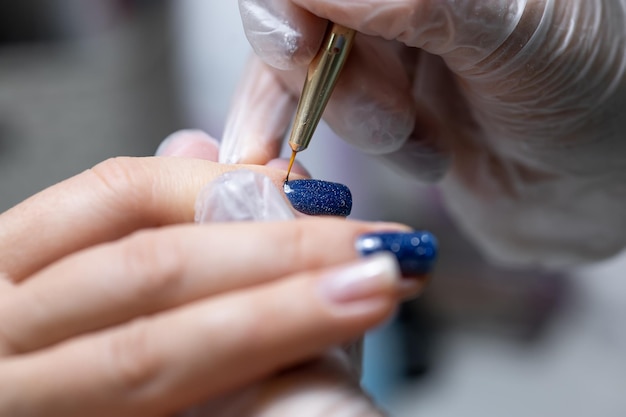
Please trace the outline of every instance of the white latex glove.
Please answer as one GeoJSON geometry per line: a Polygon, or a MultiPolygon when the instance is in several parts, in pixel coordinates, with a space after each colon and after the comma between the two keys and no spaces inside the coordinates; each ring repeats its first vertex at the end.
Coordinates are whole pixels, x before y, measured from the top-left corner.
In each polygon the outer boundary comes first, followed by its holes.
{"type": "Polygon", "coordinates": [[[253,57],[234,103],[220,158],[225,162],[263,162],[275,155],[302,83],[306,64],[318,47],[325,22],[317,16],[357,29],[360,34],[324,118],[341,137],[367,152],[378,155],[410,176],[433,181],[448,172],[442,186],[449,208],[464,229],[492,256],[504,262],[558,266],[605,257],[622,250],[626,241],[626,47],[626,1],[617,0],[239,0],[246,35],[262,61],[253,57]],[[246,124],[233,124],[237,120],[251,120],[246,124]]]}

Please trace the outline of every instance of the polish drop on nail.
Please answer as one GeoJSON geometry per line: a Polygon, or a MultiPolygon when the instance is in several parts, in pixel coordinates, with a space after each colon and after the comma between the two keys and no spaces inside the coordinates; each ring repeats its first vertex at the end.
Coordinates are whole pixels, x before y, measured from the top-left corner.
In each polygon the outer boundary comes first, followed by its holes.
{"type": "Polygon", "coordinates": [[[362,256],[366,256],[384,251],[390,252],[396,256],[402,272],[403,276],[413,276],[427,274],[433,267],[437,257],[437,240],[430,232],[424,231],[416,231],[412,232],[389,232],[365,234],[358,238],[355,245],[357,250],[362,256]]]}
{"type": "Polygon", "coordinates": [[[342,184],[313,179],[302,179],[285,182],[283,187],[286,195],[294,208],[300,212],[309,215],[325,215],[346,217],[350,214],[352,206],[352,196],[348,187],[342,184]]]}

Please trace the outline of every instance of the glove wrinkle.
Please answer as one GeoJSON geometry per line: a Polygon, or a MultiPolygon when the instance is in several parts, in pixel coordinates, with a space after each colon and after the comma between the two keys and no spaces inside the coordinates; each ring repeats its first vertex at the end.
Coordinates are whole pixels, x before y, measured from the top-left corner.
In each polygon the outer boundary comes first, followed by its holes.
{"type": "MultiPolygon", "coordinates": [[[[621,233],[626,222],[626,142],[623,137],[626,130],[626,1],[610,0],[363,0],[358,2],[339,0],[291,0],[291,4],[312,14],[359,30],[353,52],[324,117],[334,131],[355,146],[399,168],[403,173],[422,180],[437,180],[449,169],[441,185],[451,212],[457,221],[489,256],[506,263],[557,266],[569,265],[614,255],[626,245],[621,233]]],[[[297,96],[301,82],[284,83],[297,96]]]]}

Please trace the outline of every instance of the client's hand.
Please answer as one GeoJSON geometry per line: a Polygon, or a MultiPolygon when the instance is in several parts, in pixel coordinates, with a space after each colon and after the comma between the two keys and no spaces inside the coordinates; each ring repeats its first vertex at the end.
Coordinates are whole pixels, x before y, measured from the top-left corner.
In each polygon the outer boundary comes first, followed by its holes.
{"type": "MultiPolygon", "coordinates": [[[[387,318],[397,302],[398,274],[395,261],[383,254],[358,262],[353,243],[360,234],[381,229],[402,229],[397,225],[367,224],[334,219],[310,218],[284,222],[189,225],[193,218],[195,197],[202,186],[227,170],[236,169],[207,161],[177,158],[112,159],[48,189],[0,215],[0,411],[0,415],[21,416],[112,416],[144,416],[167,415],[248,386],[284,369],[320,355],[330,347],[353,340],[370,327],[387,318]]],[[[278,186],[285,172],[263,167],[248,167],[268,175],[278,186]]]]}

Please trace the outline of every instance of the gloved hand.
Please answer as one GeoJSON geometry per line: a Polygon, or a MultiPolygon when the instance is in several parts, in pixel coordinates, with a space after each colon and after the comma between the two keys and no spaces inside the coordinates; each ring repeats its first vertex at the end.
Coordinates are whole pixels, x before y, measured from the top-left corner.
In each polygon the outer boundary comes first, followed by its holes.
{"type": "Polygon", "coordinates": [[[362,150],[376,155],[418,179],[435,180],[447,173],[441,185],[450,210],[463,228],[494,258],[511,263],[538,263],[557,266],[606,257],[622,250],[626,241],[626,59],[626,0],[409,0],[389,2],[385,0],[239,0],[245,31],[259,58],[253,57],[233,105],[220,157],[223,162],[262,162],[275,155],[301,87],[306,66],[319,45],[327,19],[359,30],[353,51],[324,117],[335,132],[362,150]]]}

